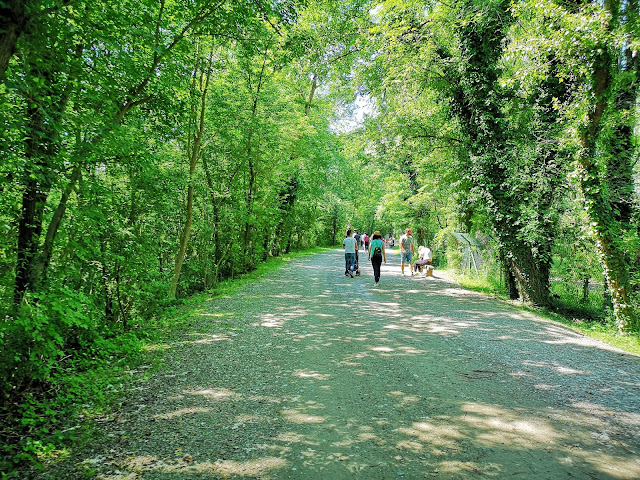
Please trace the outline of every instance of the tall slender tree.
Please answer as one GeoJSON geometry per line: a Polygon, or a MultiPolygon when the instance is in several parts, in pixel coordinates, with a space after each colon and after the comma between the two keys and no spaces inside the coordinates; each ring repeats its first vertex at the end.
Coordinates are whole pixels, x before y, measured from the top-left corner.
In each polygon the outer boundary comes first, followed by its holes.
{"type": "Polygon", "coordinates": [[[205,134],[206,128],[205,124],[209,85],[213,71],[214,48],[211,48],[205,58],[199,58],[199,49],[196,50],[196,62],[193,69],[193,74],[189,91],[190,103],[190,116],[187,128],[187,139],[185,152],[188,158],[187,199],[185,213],[184,226],[180,237],[179,248],[176,257],[174,272],[169,294],[170,298],[175,298],[179,282],[180,275],[186,252],[193,221],[194,195],[194,179],[196,168],[205,148],[205,134]]]}

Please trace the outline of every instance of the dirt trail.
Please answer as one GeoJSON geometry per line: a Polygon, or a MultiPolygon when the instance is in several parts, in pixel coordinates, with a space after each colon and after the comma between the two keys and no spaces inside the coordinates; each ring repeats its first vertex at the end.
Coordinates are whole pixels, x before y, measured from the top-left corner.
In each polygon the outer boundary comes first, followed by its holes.
{"type": "Polygon", "coordinates": [[[362,278],[344,278],[342,250],[300,258],[231,297],[213,299],[194,321],[193,329],[167,348],[167,367],[133,389],[115,422],[104,423],[104,438],[69,462],[58,478],[144,479],[398,479],[640,479],[640,359],[564,329],[485,296],[464,290],[442,278],[401,277],[396,254],[383,269],[381,285],[374,288],[371,268],[366,264],[362,278]]]}

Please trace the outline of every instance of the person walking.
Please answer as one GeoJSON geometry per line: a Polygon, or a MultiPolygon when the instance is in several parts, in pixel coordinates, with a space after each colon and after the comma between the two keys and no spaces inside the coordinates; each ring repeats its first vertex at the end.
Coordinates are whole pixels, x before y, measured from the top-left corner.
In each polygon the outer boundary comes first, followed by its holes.
{"type": "Polygon", "coordinates": [[[386,265],[386,259],[385,244],[379,231],[374,231],[368,252],[370,261],[371,261],[374,273],[374,287],[379,284],[381,273],[381,265],[383,261],[386,265]]]}
{"type": "Polygon", "coordinates": [[[356,257],[356,252],[358,248],[356,241],[353,237],[353,233],[351,229],[348,229],[346,233],[346,237],[343,241],[343,247],[345,251],[345,275],[354,278],[354,273],[356,257]]]}
{"type": "Polygon", "coordinates": [[[415,249],[413,241],[412,232],[411,228],[407,228],[404,234],[400,237],[399,241],[401,254],[401,272],[403,276],[404,274],[405,263],[408,263],[410,267],[410,274],[413,275],[413,257],[415,254],[415,249]]]}

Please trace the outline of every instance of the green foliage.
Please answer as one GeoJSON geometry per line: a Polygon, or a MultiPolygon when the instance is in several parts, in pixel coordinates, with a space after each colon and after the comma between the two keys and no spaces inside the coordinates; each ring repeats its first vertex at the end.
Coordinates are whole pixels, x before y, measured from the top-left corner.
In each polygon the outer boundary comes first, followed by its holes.
{"type": "Polygon", "coordinates": [[[501,271],[521,272],[520,287],[543,303],[554,293],[550,306],[607,324],[608,311],[619,317],[620,301],[582,287],[607,279],[620,281],[629,291],[627,304],[636,310],[640,296],[637,178],[636,100],[638,90],[637,13],[623,3],[612,24],[599,4],[486,0],[427,5],[422,1],[319,0],[295,2],[163,2],[127,1],[41,4],[18,44],[0,91],[0,311],[0,381],[2,414],[11,437],[5,452],[26,460],[43,458],[68,440],[61,420],[88,396],[99,406],[119,386],[108,387],[109,364],[137,357],[148,326],[191,295],[230,289],[228,281],[274,265],[289,252],[319,245],[339,245],[347,227],[399,235],[410,225],[418,242],[431,247],[439,264],[458,268],[465,262],[450,232],[467,232],[482,240],[484,291],[500,291],[501,271]],[[175,300],[167,299],[183,232],[189,230],[175,300]],[[356,98],[371,109],[362,122],[344,122],[344,113],[352,109],[356,98]],[[595,99],[594,71],[608,64],[608,87],[595,99]],[[206,90],[199,80],[206,69],[211,75],[206,90]],[[187,211],[188,192],[193,192],[192,210],[187,211]],[[593,124],[595,111],[603,113],[597,125],[593,124]]]}
{"type": "Polygon", "coordinates": [[[79,422],[78,416],[94,416],[120,392],[127,376],[124,370],[142,359],[142,343],[135,333],[115,335],[93,322],[75,297],[61,290],[48,303],[40,302],[38,307],[29,307],[10,325],[4,324],[1,333],[3,352],[13,354],[12,358],[3,357],[3,379],[0,415],[3,419],[2,435],[8,440],[0,451],[0,471],[10,472],[19,466],[38,464],[59,453],[60,449],[76,440],[88,426],[72,426],[71,422],[79,422]],[[28,356],[19,356],[18,352],[29,352],[28,356]]]}
{"type": "Polygon", "coordinates": [[[355,13],[366,24],[366,1],[340,5],[257,4],[251,1],[225,2],[224,8],[200,2],[142,2],[62,4],[54,15],[44,11],[22,39],[2,89],[0,195],[0,315],[2,416],[10,439],[3,454],[21,460],[39,460],[68,441],[61,420],[73,417],[73,404],[101,403],[108,388],[109,365],[124,357],[133,362],[150,325],[174,303],[167,298],[180,236],[186,221],[185,198],[189,187],[194,191],[191,232],[178,288],[178,298],[215,289],[287,252],[336,241],[330,225],[344,226],[361,197],[370,198],[366,172],[354,164],[345,142],[330,131],[332,101],[329,92],[317,93],[339,62],[347,72],[361,32],[351,28],[355,13]],[[196,171],[189,173],[194,141],[194,107],[201,105],[204,125],[196,171]],[[211,57],[212,75],[205,99],[185,72],[197,71],[211,57]],[[320,21],[327,36],[322,39],[314,30],[320,21]],[[336,16],[320,15],[324,8],[335,8],[336,16]],[[335,211],[336,217],[323,222],[324,211],[335,211]],[[20,266],[25,268],[18,286],[20,266]],[[82,390],[82,381],[93,386],[82,390]]]}
{"type": "Polygon", "coordinates": [[[457,283],[468,289],[503,299],[507,298],[503,283],[500,280],[499,276],[493,272],[485,270],[480,276],[469,272],[467,273],[462,273],[458,270],[448,272],[457,283]]]}
{"type": "Polygon", "coordinates": [[[11,383],[2,384],[2,396],[6,400],[12,390],[22,390],[28,382],[47,382],[58,365],[59,359],[63,357],[68,344],[74,342],[81,346],[91,342],[96,327],[101,328],[91,320],[94,316],[87,298],[64,287],[48,292],[46,300],[37,301],[35,297],[27,297],[24,305],[17,315],[2,324],[3,354],[3,378],[6,383],[9,378],[11,383]]]}
{"type": "Polygon", "coordinates": [[[453,226],[449,226],[443,229],[442,229],[435,235],[434,242],[434,247],[445,253],[445,261],[442,265],[454,270],[460,272],[462,268],[463,258],[463,252],[458,246],[452,233],[456,230],[453,226]]]}

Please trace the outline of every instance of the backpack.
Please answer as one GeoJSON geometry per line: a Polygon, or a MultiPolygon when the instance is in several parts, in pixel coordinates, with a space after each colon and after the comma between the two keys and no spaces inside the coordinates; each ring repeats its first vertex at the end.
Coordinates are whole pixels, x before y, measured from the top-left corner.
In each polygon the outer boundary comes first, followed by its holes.
{"type": "Polygon", "coordinates": [[[372,256],[375,257],[381,257],[382,255],[382,250],[380,245],[378,245],[374,248],[372,256]]]}

